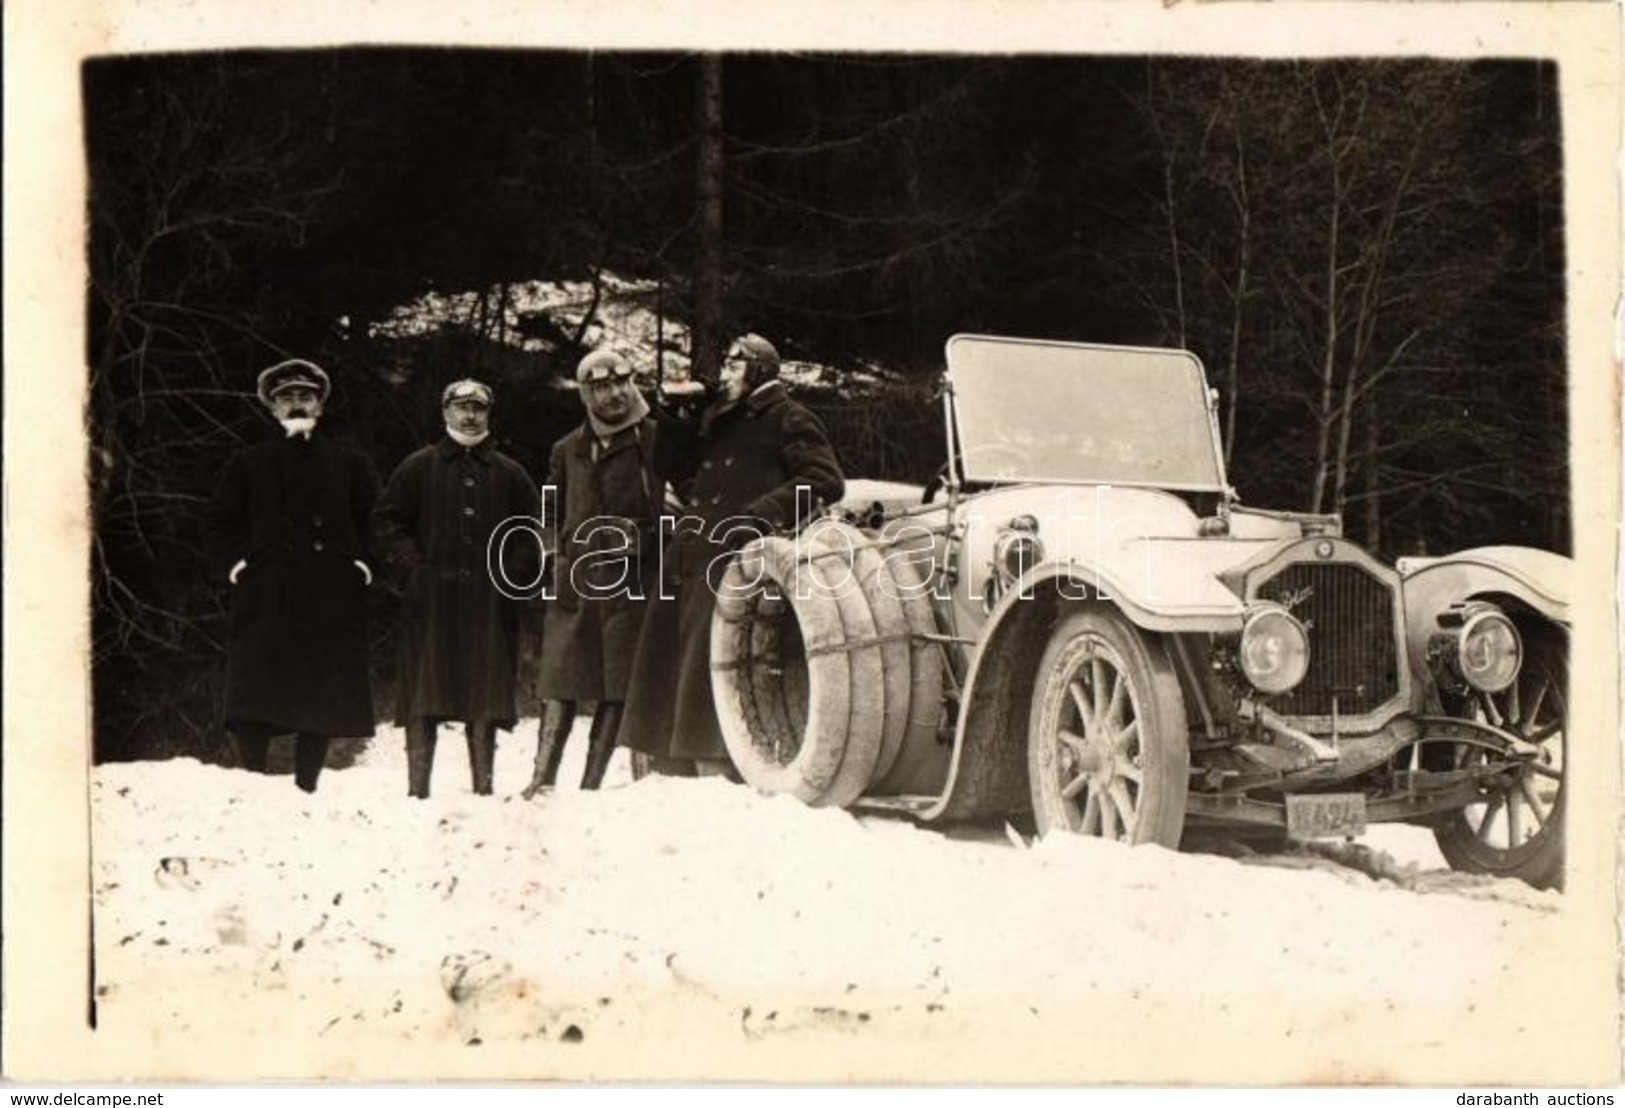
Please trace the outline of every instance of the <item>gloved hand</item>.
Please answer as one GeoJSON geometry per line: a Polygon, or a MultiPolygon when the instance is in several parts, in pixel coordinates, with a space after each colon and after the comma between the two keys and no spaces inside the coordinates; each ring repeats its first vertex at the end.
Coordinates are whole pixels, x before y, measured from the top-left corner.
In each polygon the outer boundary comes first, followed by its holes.
{"type": "Polygon", "coordinates": [[[665,413],[679,419],[694,418],[718,398],[719,390],[715,383],[701,379],[692,378],[682,381],[662,380],[653,402],[665,413]]]}

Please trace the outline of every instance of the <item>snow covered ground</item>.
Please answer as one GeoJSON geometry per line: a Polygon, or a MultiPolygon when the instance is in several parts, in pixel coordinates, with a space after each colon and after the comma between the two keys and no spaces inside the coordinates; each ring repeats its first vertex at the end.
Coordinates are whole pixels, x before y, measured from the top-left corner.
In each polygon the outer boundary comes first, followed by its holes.
{"type": "MultiPolygon", "coordinates": [[[[277,779],[183,761],[100,765],[92,777],[97,1033],[142,1045],[151,1076],[227,1077],[664,1079],[1156,1081],[1561,1081],[1564,1032],[1548,960],[1565,915],[1562,895],[1443,873],[1425,831],[1380,828],[1362,869],[1304,856],[1249,862],[1065,837],[1020,844],[1000,828],[948,837],[897,820],[808,808],[719,780],[631,779],[620,752],[601,793],[564,788],[531,802],[522,801],[537,725],[531,719],[500,743],[495,798],[472,796],[461,736],[443,733],[432,799],[409,801],[399,732],[383,731],[355,768],[327,771],[314,798],[277,779]]],[[[577,780],[585,743],[583,720],[569,746],[561,781],[577,780]]]]}

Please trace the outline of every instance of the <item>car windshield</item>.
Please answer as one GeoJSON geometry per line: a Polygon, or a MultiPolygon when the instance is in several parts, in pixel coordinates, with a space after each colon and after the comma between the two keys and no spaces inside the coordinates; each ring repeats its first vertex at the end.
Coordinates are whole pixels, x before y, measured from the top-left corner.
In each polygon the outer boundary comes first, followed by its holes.
{"type": "Polygon", "coordinates": [[[1022,481],[1109,484],[1222,492],[1225,478],[1207,408],[1205,379],[1198,359],[1184,351],[1099,346],[963,335],[950,339],[947,354],[963,471],[967,481],[1022,481]]]}

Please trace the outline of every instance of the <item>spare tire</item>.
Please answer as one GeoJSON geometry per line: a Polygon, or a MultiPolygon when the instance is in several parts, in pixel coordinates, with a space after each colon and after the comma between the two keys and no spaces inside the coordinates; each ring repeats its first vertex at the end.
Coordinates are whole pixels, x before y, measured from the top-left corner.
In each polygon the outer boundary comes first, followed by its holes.
{"type": "Polygon", "coordinates": [[[886,793],[923,791],[935,794],[946,780],[951,748],[939,735],[944,719],[944,690],[947,661],[943,646],[932,637],[940,634],[928,581],[909,558],[888,556],[882,559],[904,613],[910,634],[908,664],[909,686],[901,757],[877,771],[876,791],[886,793]]]}
{"type": "Polygon", "coordinates": [[[848,633],[835,599],[789,539],[770,537],[756,540],[738,552],[724,573],[712,622],[710,646],[713,691],[718,722],[731,759],[746,783],[766,794],[788,793],[809,804],[818,803],[835,777],[846,750],[853,692],[850,665],[844,649],[848,633]],[[796,733],[785,700],[778,647],[794,639],[805,649],[790,663],[806,670],[805,726],[796,733]]]}
{"type": "Polygon", "coordinates": [[[815,523],[803,537],[813,536],[829,553],[816,556],[826,578],[834,587],[852,587],[860,591],[874,623],[874,636],[881,660],[881,715],[880,744],[877,759],[858,796],[890,771],[903,745],[910,718],[911,668],[911,622],[901,599],[904,593],[872,538],[849,524],[830,518],[815,523]]]}
{"type": "MultiPolygon", "coordinates": [[[[841,650],[849,666],[850,686],[848,727],[842,760],[823,795],[813,802],[817,806],[845,807],[863,795],[875,781],[889,701],[886,686],[886,669],[876,617],[858,580],[852,559],[856,552],[844,536],[822,524],[808,531],[797,543],[802,558],[815,568],[815,579],[833,599],[846,633],[841,650]]],[[[865,542],[861,533],[850,531],[859,543],[865,542]]],[[[874,554],[872,550],[857,548],[863,553],[874,554]]]]}

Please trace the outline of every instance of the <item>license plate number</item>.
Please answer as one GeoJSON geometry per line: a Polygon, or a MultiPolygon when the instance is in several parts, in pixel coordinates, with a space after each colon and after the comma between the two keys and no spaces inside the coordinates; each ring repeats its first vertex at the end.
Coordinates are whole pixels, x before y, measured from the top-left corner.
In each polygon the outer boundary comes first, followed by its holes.
{"type": "Polygon", "coordinates": [[[1362,835],[1366,829],[1366,802],[1363,794],[1354,793],[1287,796],[1286,801],[1287,831],[1289,838],[1296,840],[1352,837],[1362,835]]]}

